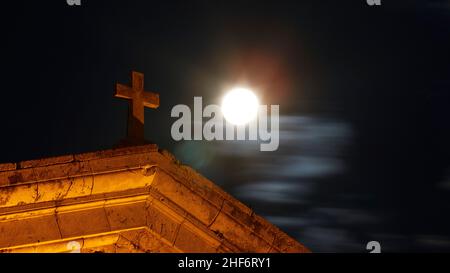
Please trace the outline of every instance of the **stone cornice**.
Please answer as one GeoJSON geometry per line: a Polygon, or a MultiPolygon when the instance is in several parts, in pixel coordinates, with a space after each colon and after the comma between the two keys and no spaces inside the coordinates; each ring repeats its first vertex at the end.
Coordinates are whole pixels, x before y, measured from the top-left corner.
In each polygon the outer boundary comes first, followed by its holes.
{"type": "MultiPolygon", "coordinates": [[[[12,251],[31,244],[36,250],[38,245],[50,241],[94,236],[131,229],[147,230],[168,242],[173,251],[198,252],[308,252],[306,248],[258,215],[216,185],[187,166],[181,165],[172,155],[165,151],[160,151],[155,144],[123,148],[96,152],[3,164],[0,165],[0,248],[4,251],[12,251]]],[[[152,246],[141,246],[141,248],[156,251],[152,246]]]]}

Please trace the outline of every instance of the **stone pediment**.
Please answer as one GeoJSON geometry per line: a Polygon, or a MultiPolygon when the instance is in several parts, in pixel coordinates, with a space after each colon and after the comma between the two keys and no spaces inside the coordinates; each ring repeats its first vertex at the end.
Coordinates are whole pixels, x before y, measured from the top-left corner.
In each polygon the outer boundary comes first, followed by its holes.
{"type": "Polygon", "coordinates": [[[306,248],[204,177],[189,167],[181,164],[168,152],[160,151],[155,144],[114,149],[96,152],[12,163],[0,164],[0,252],[68,252],[74,244],[79,246],[81,252],[158,252],[309,252],[306,248]]]}

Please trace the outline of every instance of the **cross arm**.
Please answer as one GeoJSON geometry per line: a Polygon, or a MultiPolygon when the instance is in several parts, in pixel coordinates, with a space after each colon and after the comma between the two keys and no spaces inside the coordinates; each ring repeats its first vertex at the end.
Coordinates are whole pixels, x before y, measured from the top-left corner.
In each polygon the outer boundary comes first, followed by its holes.
{"type": "Polygon", "coordinates": [[[145,107],[153,108],[157,108],[159,106],[160,102],[159,98],[159,94],[151,92],[144,92],[143,97],[143,103],[145,107]]]}
{"type": "Polygon", "coordinates": [[[119,84],[116,84],[116,87],[114,96],[118,98],[131,99],[132,97],[132,93],[133,91],[128,86],[121,84],[117,83],[119,84]]]}

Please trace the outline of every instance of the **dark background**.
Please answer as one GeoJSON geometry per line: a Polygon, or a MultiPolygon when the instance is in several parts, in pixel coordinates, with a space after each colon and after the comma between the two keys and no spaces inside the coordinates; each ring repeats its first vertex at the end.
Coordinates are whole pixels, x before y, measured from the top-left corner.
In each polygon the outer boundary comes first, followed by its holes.
{"type": "Polygon", "coordinates": [[[111,148],[126,134],[127,103],[113,98],[115,82],[129,83],[131,69],[145,73],[145,89],[160,93],[161,105],[159,109],[146,110],[146,137],[167,149],[316,252],[364,252],[367,241],[380,241],[383,251],[450,251],[450,123],[450,1],[382,1],[382,6],[368,6],[365,0],[343,1],[84,1],[80,7],[68,6],[64,0],[53,1],[4,1],[1,5],[0,79],[1,83],[0,112],[1,122],[0,163],[111,148]],[[280,148],[275,152],[260,152],[258,144],[246,142],[173,141],[170,135],[172,107],[177,104],[193,105],[193,96],[203,96],[204,104],[219,103],[225,87],[242,82],[254,87],[263,104],[280,104],[280,148]]]}

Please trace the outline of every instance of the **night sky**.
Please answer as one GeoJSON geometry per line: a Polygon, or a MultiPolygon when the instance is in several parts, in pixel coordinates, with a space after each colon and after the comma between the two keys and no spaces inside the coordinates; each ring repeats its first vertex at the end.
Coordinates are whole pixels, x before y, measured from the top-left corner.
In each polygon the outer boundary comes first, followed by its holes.
{"type": "Polygon", "coordinates": [[[367,241],[380,241],[383,252],[400,252],[450,251],[450,1],[382,1],[382,6],[368,6],[365,0],[343,1],[124,1],[81,0],[81,7],[68,6],[65,0],[51,1],[6,1],[1,4],[0,78],[1,82],[0,114],[1,118],[0,162],[9,162],[112,148],[126,135],[127,103],[113,97],[115,82],[129,84],[131,69],[145,73],[145,89],[160,94],[161,104],[158,109],[146,109],[146,138],[175,154],[182,162],[190,165],[315,252],[366,252],[367,241]],[[176,141],[171,139],[170,128],[175,119],[170,116],[172,106],[179,104],[193,105],[193,96],[202,96],[204,104],[219,104],[225,88],[242,83],[255,87],[263,104],[280,105],[280,148],[274,152],[260,152],[258,142],[176,141]]]}

